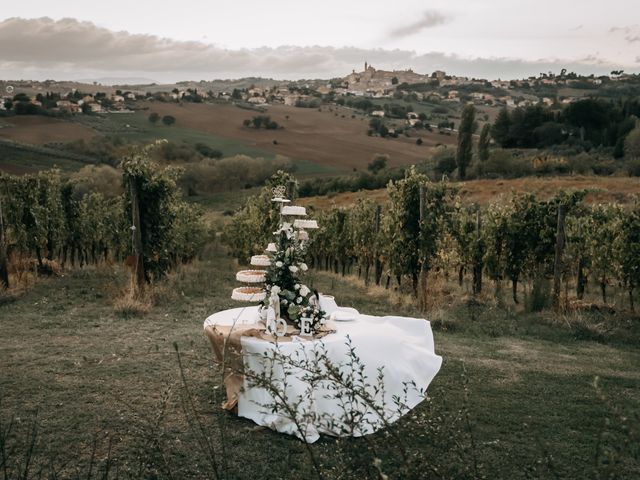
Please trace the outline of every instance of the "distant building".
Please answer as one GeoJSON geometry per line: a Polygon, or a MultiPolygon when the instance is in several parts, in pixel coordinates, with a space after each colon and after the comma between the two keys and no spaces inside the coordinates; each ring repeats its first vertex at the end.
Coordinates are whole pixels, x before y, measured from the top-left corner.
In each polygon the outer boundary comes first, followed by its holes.
{"type": "Polygon", "coordinates": [[[247,101],[248,103],[255,104],[259,105],[267,103],[266,99],[264,97],[258,96],[254,96],[256,97],[249,97],[247,101]]]}
{"type": "Polygon", "coordinates": [[[377,70],[371,65],[365,62],[365,69],[361,72],[353,72],[345,77],[343,81],[348,87],[348,93],[358,96],[365,95],[369,95],[384,96],[385,90],[394,88],[397,85],[404,83],[423,83],[431,79],[428,75],[421,75],[414,72],[411,69],[399,71],[393,71],[377,70]]]}

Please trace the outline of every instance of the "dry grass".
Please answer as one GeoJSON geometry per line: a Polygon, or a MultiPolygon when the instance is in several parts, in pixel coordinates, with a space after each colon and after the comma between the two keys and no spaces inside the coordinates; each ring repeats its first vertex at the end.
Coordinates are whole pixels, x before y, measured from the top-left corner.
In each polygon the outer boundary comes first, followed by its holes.
{"type": "Polygon", "coordinates": [[[153,304],[151,299],[148,294],[135,294],[129,289],[126,291],[122,292],[122,295],[114,299],[114,311],[119,315],[126,318],[133,317],[140,317],[146,315],[151,311],[153,304]]]}
{"type": "Polygon", "coordinates": [[[426,132],[420,133],[423,143],[420,147],[415,144],[416,138],[385,139],[367,136],[369,118],[358,114],[351,118],[355,111],[344,107],[331,107],[331,111],[325,106],[321,110],[275,105],[269,106],[265,113],[285,129],[278,130],[258,130],[242,127],[242,121],[259,113],[229,105],[154,103],[150,109],[162,115],[173,115],[177,120],[176,125],[213,134],[217,136],[238,140],[260,149],[296,159],[301,159],[347,171],[355,169],[364,170],[375,154],[389,154],[391,166],[416,164],[428,157],[431,149],[438,144],[455,144],[455,137],[426,132]],[[279,144],[273,145],[275,139],[279,144]]]}
{"type": "Polygon", "coordinates": [[[80,139],[88,140],[98,134],[93,130],[74,122],[42,116],[16,116],[10,118],[0,119],[1,128],[0,129],[0,138],[30,144],[43,144],[61,142],[67,142],[80,139]]]}
{"type": "MultiPolygon", "coordinates": [[[[640,194],[640,182],[637,178],[623,177],[577,176],[561,177],[528,177],[517,179],[476,180],[464,182],[452,182],[453,186],[460,188],[461,199],[466,203],[476,203],[483,204],[498,201],[514,193],[534,193],[542,199],[548,199],[560,191],[575,190],[590,190],[585,202],[593,204],[616,202],[622,204],[632,204],[640,194]]],[[[388,202],[388,195],[386,189],[379,189],[365,192],[349,192],[331,195],[305,198],[300,199],[299,203],[306,206],[312,206],[318,209],[326,209],[334,205],[339,206],[345,206],[353,204],[358,197],[363,195],[378,202],[388,202]]]]}

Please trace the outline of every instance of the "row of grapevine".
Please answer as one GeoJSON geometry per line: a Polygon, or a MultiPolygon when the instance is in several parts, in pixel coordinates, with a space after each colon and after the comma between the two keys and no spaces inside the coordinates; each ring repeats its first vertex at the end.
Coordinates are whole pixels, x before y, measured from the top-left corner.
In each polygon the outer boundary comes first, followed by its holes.
{"type": "MultiPolygon", "coordinates": [[[[526,281],[533,285],[550,280],[558,268],[566,291],[570,284],[579,300],[583,298],[587,282],[597,283],[604,302],[608,302],[607,291],[611,284],[626,289],[632,309],[634,293],[640,281],[640,205],[626,209],[614,204],[590,206],[584,202],[585,192],[560,193],[549,200],[540,200],[533,194],[513,195],[505,201],[483,206],[461,204],[455,185],[444,182],[433,183],[425,176],[410,169],[404,179],[388,184],[389,202],[381,206],[364,196],[348,207],[335,207],[317,214],[321,228],[312,237],[310,265],[344,274],[355,268],[367,283],[372,280],[387,287],[394,280],[400,287],[406,279],[408,287],[418,299],[427,290],[427,280],[437,273],[448,277],[454,271],[461,286],[467,277],[471,277],[472,293],[482,293],[484,278],[499,286],[504,281],[510,281],[513,301],[519,302],[519,285],[526,281]],[[558,211],[561,207],[566,214],[561,262],[557,264],[558,211]]],[[[248,206],[243,212],[244,223],[259,226],[259,222],[251,221],[251,210],[248,206]]],[[[255,251],[247,244],[245,249],[232,252],[239,257],[246,257],[255,251]]],[[[231,229],[238,223],[234,219],[231,229]]]]}
{"type": "Polygon", "coordinates": [[[178,172],[154,167],[148,157],[148,149],[141,148],[134,151],[121,162],[125,187],[125,194],[108,196],[97,191],[86,193],[77,188],[73,180],[65,177],[57,170],[50,170],[31,175],[0,175],[0,286],[8,287],[12,263],[24,264],[25,260],[34,259],[39,270],[45,270],[51,261],[56,261],[61,267],[90,264],[108,261],[122,261],[133,253],[132,204],[130,192],[136,190],[139,198],[144,279],[160,278],[177,263],[193,259],[204,243],[206,234],[199,209],[182,201],[175,181],[178,172]]]}

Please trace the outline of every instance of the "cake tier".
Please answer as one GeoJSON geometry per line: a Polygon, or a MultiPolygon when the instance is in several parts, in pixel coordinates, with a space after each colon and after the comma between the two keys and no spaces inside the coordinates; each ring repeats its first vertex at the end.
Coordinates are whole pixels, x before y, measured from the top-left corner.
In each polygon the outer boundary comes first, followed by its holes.
{"type": "Polygon", "coordinates": [[[258,287],[248,287],[240,287],[233,289],[231,297],[233,300],[249,302],[259,302],[263,300],[266,296],[266,292],[262,288],[258,287]]]}
{"type": "Polygon", "coordinates": [[[294,222],[294,228],[301,229],[317,229],[318,227],[317,220],[297,219],[294,222]]]}
{"type": "Polygon", "coordinates": [[[265,271],[261,270],[245,270],[237,272],[236,276],[236,280],[240,282],[247,283],[262,283],[266,281],[265,275],[265,271]]]}
{"type": "Polygon", "coordinates": [[[265,255],[255,255],[251,257],[251,262],[250,262],[252,266],[267,267],[271,264],[269,256],[265,255]]]}
{"type": "Polygon", "coordinates": [[[304,216],[306,215],[306,211],[305,207],[300,206],[296,206],[288,205],[287,206],[283,206],[281,213],[284,215],[299,216],[304,216]]]}
{"type": "Polygon", "coordinates": [[[277,248],[275,243],[269,243],[266,249],[267,252],[277,252],[277,248]]]}

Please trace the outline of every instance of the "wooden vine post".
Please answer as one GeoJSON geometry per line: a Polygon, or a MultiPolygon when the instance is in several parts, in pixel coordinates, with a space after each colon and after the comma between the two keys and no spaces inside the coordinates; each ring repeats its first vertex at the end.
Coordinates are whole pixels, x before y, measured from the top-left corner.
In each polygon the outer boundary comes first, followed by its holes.
{"type": "Polygon", "coordinates": [[[2,198],[0,196],[0,289],[8,289],[9,287],[8,266],[7,249],[5,231],[2,202],[2,198]]]}
{"type": "Polygon", "coordinates": [[[482,240],[481,236],[482,222],[480,207],[478,205],[476,212],[476,239],[473,254],[473,295],[479,295],[482,291],[483,256],[482,240]]]}
{"type": "Polygon", "coordinates": [[[140,198],[138,188],[138,183],[135,177],[129,175],[129,182],[131,201],[132,224],[131,228],[132,232],[133,256],[134,256],[133,267],[133,279],[134,293],[139,293],[145,288],[146,276],[144,268],[141,221],[140,216],[140,198]]]}
{"type": "MultiPolygon", "coordinates": [[[[375,257],[375,283],[378,287],[380,285],[382,273],[382,263],[376,244],[375,257]]],[[[381,213],[382,207],[378,204],[376,207],[374,223],[375,236],[376,242],[379,237],[381,224],[381,213]]]]}
{"type": "Polygon", "coordinates": [[[553,299],[553,308],[558,313],[561,309],[561,280],[563,268],[563,256],[565,244],[565,225],[566,209],[565,205],[560,204],[558,210],[556,239],[554,265],[553,299]]]}
{"type": "MultiPolygon", "coordinates": [[[[420,264],[419,303],[422,310],[427,310],[427,270],[425,267],[425,259],[422,257],[420,264]]],[[[426,194],[424,185],[421,184],[419,188],[419,213],[420,235],[423,234],[426,203],[426,194]]]]}

